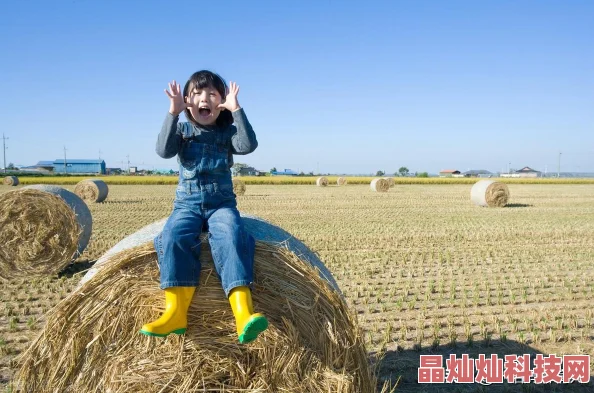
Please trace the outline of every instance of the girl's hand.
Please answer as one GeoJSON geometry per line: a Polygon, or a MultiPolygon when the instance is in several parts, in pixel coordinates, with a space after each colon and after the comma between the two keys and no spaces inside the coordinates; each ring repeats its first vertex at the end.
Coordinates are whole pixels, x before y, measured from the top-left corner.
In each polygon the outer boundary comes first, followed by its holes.
{"type": "Polygon", "coordinates": [[[192,106],[192,104],[186,102],[186,101],[182,95],[179,83],[178,85],[174,79],[169,85],[169,91],[166,89],[164,90],[170,100],[170,107],[169,111],[172,115],[176,116],[186,109],[192,106]]]}
{"type": "Polygon", "coordinates": [[[226,109],[232,112],[239,110],[241,108],[238,102],[237,97],[239,90],[239,86],[234,82],[230,82],[229,88],[229,92],[226,97],[224,102],[217,107],[220,109],[226,109]]]}

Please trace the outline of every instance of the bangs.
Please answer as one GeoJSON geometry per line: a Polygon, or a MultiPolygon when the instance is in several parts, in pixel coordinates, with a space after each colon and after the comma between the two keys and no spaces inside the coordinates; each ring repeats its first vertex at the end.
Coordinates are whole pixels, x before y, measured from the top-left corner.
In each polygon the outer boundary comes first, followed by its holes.
{"type": "Polygon", "coordinates": [[[226,86],[224,81],[217,75],[211,72],[207,71],[200,71],[193,74],[188,81],[187,86],[186,84],[187,89],[184,93],[187,95],[195,90],[199,89],[212,88],[216,89],[223,98],[226,97],[226,86]]]}

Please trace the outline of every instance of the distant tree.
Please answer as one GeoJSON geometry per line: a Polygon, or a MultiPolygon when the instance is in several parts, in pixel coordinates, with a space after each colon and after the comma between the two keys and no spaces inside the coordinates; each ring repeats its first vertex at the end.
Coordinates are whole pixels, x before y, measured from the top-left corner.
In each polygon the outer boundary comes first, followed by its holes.
{"type": "Polygon", "coordinates": [[[415,176],[418,177],[424,178],[428,178],[429,176],[427,172],[419,172],[421,173],[416,173],[415,176]]]}
{"type": "Polygon", "coordinates": [[[398,171],[399,175],[403,177],[408,175],[409,173],[409,169],[406,167],[400,167],[398,171]]]}
{"type": "Polygon", "coordinates": [[[375,176],[382,177],[380,176],[384,176],[385,173],[384,172],[380,170],[381,171],[377,171],[375,176]]]}
{"type": "Polygon", "coordinates": [[[237,171],[241,170],[240,169],[248,167],[250,165],[243,163],[234,163],[232,167],[233,168],[237,171]]]}
{"type": "Polygon", "coordinates": [[[276,167],[272,167],[274,168],[270,169],[270,173],[277,172],[277,171],[276,167]]]}
{"type": "Polygon", "coordinates": [[[236,173],[234,174],[239,175],[241,170],[242,169],[248,167],[249,167],[249,165],[244,163],[234,163],[232,167],[232,170],[236,173]]]}
{"type": "Polygon", "coordinates": [[[302,171],[301,171],[298,176],[305,176],[305,173],[302,171]]]}
{"type": "Polygon", "coordinates": [[[13,163],[9,163],[7,167],[7,169],[16,169],[16,168],[13,163]]]}
{"type": "Polygon", "coordinates": [[[310,176],[314,176],[314,172],[312,171],[311,171],[307,174],[310,176]]]}

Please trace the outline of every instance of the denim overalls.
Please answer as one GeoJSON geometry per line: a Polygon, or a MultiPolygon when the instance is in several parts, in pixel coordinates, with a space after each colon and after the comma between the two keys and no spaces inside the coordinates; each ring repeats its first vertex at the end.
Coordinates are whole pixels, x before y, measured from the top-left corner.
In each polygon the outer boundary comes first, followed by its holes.
{"type": "Polygon", "coordinates": [[[179,181],[174,202],[174,209],[162,231],[153,241],[157,253],[160,271],[160,289],[178,286],[198,286],[201,267],[200,259],[200,235],[203,229],[207,229],[210,247],[215,267],[226,295],[234,288],[240,286],[251,286],[253,279],[253,264],[255,239],[244,229],[237,206],[236,197],[234,193],[229,163],[231,144],[230,140],[223,131],[213,130],[216,136],[216,143],[200,143],[194,133],[194,127],[187,123],[182,130],[183,140],[178,154],[179,172],[179,181]]]}

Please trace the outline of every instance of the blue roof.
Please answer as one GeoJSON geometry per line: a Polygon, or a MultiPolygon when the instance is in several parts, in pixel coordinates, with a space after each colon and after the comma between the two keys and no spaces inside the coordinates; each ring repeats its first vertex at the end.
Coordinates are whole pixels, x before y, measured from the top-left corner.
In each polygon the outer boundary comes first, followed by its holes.
{"type": "Polygon", "coordinates": [[[282,171],[271,172],[271,174],[276,175],[297,175],[297,172],[293,171],[289,169],[284,169],[286,170],[282,171]]]}
{"type": "MultiPolygon", "coordinates": [[[[105,164],[104,160],[92,159],[66,159],[66,163],[69,164],[105,164]]],[[[53,161],[53,165],[60,164],[64,165],[64,159],[58,159],[53,161]]]]}
{"type": "Polygon", "coordinates": [[[40,161],[35,165],[38,166],[53,166],[54,162],[52,161],[40,161]]]}

